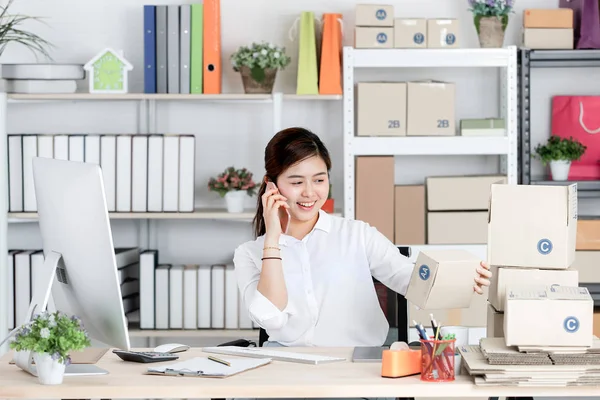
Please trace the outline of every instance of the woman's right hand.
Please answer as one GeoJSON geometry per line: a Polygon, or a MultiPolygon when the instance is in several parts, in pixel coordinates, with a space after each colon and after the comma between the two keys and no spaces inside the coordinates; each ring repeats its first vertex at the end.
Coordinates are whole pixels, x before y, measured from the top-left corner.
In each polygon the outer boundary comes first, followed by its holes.
{"type": "Polygon", "coordinates": [[[281,234],[284,233],[282,227],[282,222],[287,225],[288,221],[282,221],[281,213],[287,216],[287,210],[290,208],[285,197],[279,193],[278,189],[275,188],[264,191],[266,192],[262,195],[263,217],[265,223],[266,235],[278,239],[281,234]]]}

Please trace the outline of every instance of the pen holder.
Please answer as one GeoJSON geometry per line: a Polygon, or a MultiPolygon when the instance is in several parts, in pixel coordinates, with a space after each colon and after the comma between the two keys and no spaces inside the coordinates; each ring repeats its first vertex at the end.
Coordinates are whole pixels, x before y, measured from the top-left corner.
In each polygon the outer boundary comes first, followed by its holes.
{"type": "Polygon", "coordinates": [[[455,380],[455,345],[456,339],[448,340],[425,340],[421,339],[421,380],[433,382],[446,382],[455,380]]]}
{"type": "Polygon", "coordinates": [[[382,364],[381,375],[382,377],[395,378],[419,374],[421,371],[421,350],[383,350],[382,355],[382,364]]]}

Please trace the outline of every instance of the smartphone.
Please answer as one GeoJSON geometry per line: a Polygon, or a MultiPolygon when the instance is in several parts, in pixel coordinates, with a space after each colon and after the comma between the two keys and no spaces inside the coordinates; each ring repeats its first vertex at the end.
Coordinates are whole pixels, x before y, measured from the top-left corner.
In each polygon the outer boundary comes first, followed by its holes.
{"type": "MultiPolygon", "coordinates": [[[[281,223],[281,228],[283,233],[286,234],[288,233],[290,217],[289,211],[285,208],[281,207],[279,209],[279,215],[281,223]]],[[[278,191],[277,187],[272,181],[268,181],[267,183],[266,190],[268,190],[277,189],[278,191]]]]}

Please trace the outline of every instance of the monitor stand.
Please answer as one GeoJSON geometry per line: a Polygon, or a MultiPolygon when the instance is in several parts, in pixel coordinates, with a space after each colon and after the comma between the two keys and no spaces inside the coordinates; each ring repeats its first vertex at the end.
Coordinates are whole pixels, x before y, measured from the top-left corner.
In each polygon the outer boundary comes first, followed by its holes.
{"type": "MultiPolygon", "coordinates": [[[[36,286],[36,290],[32,293],[32,299],[28,310],[26,319],[23,323],[23,325],[27,324],[32,321],[34,315],[42,312],[48,310],[48,305],[50,300],[51,290],[57,270],[64,271],[64,265],[61,254],[51,251],[45,259],[43,266],[39,272],[39,285],[36,286]],[[59,265],[63,266],[59,269],[59,265]]],[[[71,364],[65,367],[65,376],[78,376],[101,375],[109,374],[107,371],[92,364],[71,364]]],[[[19,352],[14,352],[14,357],[15,365],[32,375],[37,376],[35,364],[33,364],[33,351],[21,351],[19,352]]],[[[16,327],[0,344],[1,345],[17,333],[20,327],[16,327]]]]}

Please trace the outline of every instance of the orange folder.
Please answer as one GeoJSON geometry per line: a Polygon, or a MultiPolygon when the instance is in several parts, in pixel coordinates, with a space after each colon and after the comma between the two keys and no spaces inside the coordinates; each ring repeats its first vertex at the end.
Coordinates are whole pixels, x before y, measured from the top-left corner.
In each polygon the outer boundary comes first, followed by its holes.
{"type": "Polygon", "coordinates": [[[319,94],[342,95],[341,77],[342,59],[342,14],[326,13],[323,16],[323,27],[321,53],[319,84],[319,94]]]}
{"type": "Polygon", "coordinates": [[[221,94],[222,69],[221,56],[221,28],[220,5],[220,0],[204,0],[204,35],[203,58],[204,70],[203,85],[205,94],[221,94]]]}

